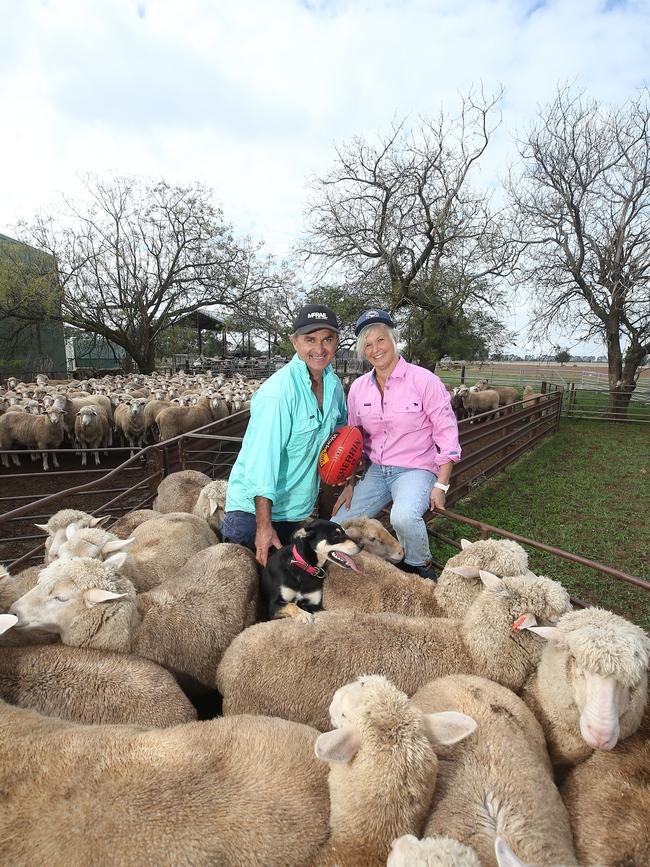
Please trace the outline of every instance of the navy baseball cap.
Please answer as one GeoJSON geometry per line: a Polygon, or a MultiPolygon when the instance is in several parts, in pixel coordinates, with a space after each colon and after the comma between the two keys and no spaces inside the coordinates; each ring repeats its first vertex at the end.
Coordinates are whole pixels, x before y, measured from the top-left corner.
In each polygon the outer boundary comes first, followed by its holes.
{"type": "Polygon", "coordinates": [[[381,309],[375,308],[366,311],[360,315],[355,326],[355,335],[358,336],[363,329],[371,325],[381,324],[391,328],[395,328],[395,324],[388,312],[381,309]]]}
{"type": "Polygon", "coordinates": [[[306,304],[298,312],[293,324],[293,334],[305,334],[325,328],[332,330],[338,334],[339,332],[339,324],[335,313],[331,309],[324,305],[316,304],[306,304]]]}

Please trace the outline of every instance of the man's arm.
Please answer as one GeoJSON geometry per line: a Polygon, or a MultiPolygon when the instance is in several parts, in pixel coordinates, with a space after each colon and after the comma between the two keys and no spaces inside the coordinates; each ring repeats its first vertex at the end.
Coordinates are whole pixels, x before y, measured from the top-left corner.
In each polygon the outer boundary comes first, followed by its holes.
{"type": "Polygon", "coordinates": [[[273,527],[271,521],[271,515],[272,501],[266,497],[256,496],[254,499],[255,504],[256,524],[256,534],[255,541],[257,561],[264,567],[267,564],[269,547],[281,548],[282,544],[273,527]]]}

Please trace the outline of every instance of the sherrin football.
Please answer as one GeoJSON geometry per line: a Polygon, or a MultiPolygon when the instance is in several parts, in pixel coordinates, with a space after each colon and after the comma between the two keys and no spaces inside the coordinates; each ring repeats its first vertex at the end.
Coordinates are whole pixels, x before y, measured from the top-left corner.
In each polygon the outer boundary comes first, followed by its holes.
{"type": "Polygon", "coordinates": [[[345,481],[353,475],[362,457],[363,443],[361,432],[355,426],[343,426],[334,431],[328,438],[319,454],[318,469],[321,480],[325,483],[331,485],[338,485],[345,481]]]}

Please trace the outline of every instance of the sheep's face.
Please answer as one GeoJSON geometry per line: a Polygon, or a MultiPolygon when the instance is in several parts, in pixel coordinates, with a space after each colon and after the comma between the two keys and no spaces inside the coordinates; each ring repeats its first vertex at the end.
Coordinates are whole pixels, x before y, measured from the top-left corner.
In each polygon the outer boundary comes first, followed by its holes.
{"type": "Polygon", "coordinates": [[[341,523],[345,530],[347,535],[352,539],[363,549],[369,553],[394,563],[400,562],[404,556],[404,550],[397,540],[388,532],[378,520],[364,517],[356,519],[350,519],[341,523]]]}
{"type": "Polygon", "coordinates": [[[84,428],[91,426],[94,422],[98,415],[96,407],[86,406],[77,412],[77,417],[79,418],[81,426],[84,428]]]}
{"type": "Polygon", "coordinates": [[[63,419],[65,412],[55,407],[51,407],[48,411],[47,415],[49,420],[50,424],[55,427],[59,427],[62,425],[63,419]]]}
{"type": "Polygon", "coordinates": [[[649,642],[643,630],[611,612],[595,608],[571,613],[561,619],[557,628],[531,629],[554,644],[547,651],[552,654],[558,651],[564,658],[568,681],[579,718],[579,728],[584,741],[594,749],[611,750],[621,737],[626,737],[637,729],[647,701],[649,642]]]}
{"type": "Polygon", "coordinates": [[[112,584],[113,572],[92,560],[57,562],[40,572],[36,586],[13,603],[9,612],[19,618],[15,628],[37,629],[64,636],[70,629],[72,625],[85,611],[98,605],[111,603],[123,597],[125,593],[117,592],[112,584]],[[75,567],[79,567],[84,574],[75,576],[75,567]]]}

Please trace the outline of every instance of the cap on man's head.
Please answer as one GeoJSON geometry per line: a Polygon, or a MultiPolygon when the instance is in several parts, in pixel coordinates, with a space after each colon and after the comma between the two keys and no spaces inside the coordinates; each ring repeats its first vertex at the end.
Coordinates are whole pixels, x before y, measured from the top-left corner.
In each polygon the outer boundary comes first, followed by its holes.
{"type": "Polygon", "coordinates": [[[362,313],[358,319],[355,326],[355,335],[358,336],[363,329],[371,325],[381,324],[391,328],[395,328],[395,324],[390,315],[387,311],[377,308],[373,308],[362,313]]]}
{"type": "Polygon", "coordinates": [[[338,334],[339,332],[339,326],[336,314],[331,309],[324,305],[316,304],[307,304],[300,309],[293,323],[293,334],[305,334],[325,328],[332,330],[338,334]]]}

